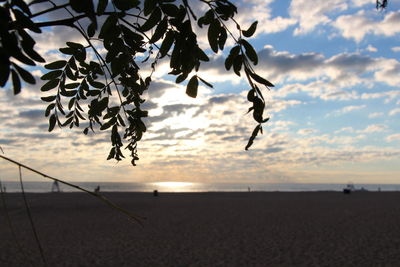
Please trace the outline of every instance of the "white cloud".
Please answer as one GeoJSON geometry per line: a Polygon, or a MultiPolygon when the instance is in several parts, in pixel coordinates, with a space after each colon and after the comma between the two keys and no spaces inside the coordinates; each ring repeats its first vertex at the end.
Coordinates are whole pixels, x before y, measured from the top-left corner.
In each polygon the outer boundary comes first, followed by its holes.
{"type": "Polygon", "coordinates": [[[394,116],[399,113],[400,113],[400,108],[394,108],[396,109],[392,109],[389,113],[389,116],[394,116]]]}
{"type": "Polygon", "coordinates": [[[385,140],[386,140],[386,142],[400,141],[400,134],[395,134],[387,136],[385,140]]]}
{"type": "Polygon", "coordinates": [[[371,52],[376,52],[379,50],[377,48],[371,45],[368,45],[366,49],[366,51],[371,52]]]}
{"type": "Polygon", "coordinates": [[[345,15],[339,16],[336,20],[332,25],[338,29],[342,34],[344,38],[353,39],[357,42],[361,42],[367,34],[383,35],[387,37],[392,36],[400,32],[400,11],[386,13],[383,20],[373,19],[370,17],[377,17],[378,15],[372,11],[367,13],[363,10],[359,10],[356,14],[345,15]]]}
{"type": "Polygon", "coordinates": [[[319,1],[297,0],[292,0],[289,8],[289,12],[292,17],[298,20],[299,26],[295,30],[295,35],[304,34],[308,33],[315,29],[316,26],[320,24],[327,24],[331,22],[331,20],[328,16],[328,14],[334,12],[347,9],[347,1],[343,0],[331,0],[319,1]]]}
{"type": "Polygon", "coordinates": [[[373,124],[375,125],[370,125],[365,128],[365,129],[358,131],[360,133],[372,133],[383,132],[387,130],[387,126],[386,125],[378,124],[373,124]]]}
{"type": "Polygon", "coordinates": [[[368,118],[376,118],[381,117],[385,114],[382,112],[373,112],[375,113],[370,113],[368,116],[368,118]]]}
{"type": "Polygon", "coordinates": [[[350,106],[346,106],[338,110],[336,110],[327,114],[326,117],[335,116],[335,117],[343,115],[350,112],[360,110],[366,108],[366,105],[348,105],[350,106]]]}
{"type": "Polygon", "coordinates": [[[392,47],[391,50],[394,52],[400,52],[400,46],[394,46],[396,47],[392,47]]]}

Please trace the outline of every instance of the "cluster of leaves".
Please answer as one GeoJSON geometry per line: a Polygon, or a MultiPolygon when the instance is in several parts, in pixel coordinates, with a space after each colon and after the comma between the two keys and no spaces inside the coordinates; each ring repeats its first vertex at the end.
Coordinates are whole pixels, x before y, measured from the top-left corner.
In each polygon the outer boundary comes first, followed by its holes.
{"type": "Polygon", "coordinates": [[[168,57],[171,70],[169,74],[176,76],[176,83],[182,83],[187,79],[186,92],[189,97],[197,97],[199,82],[211,87],[213,86],[197,74],[202,62],[210,61],[208,55],[199,47],[196,34],[193,28],[196,22],[199,27],[206,27],[209,46],[215,54],[223,50],[229,36],[235,43],[225,61],[225,68],[240,76],[244,74],[250,86],[247,100],[253,105],[249,108],[257,124],[247,145],[246,150],[251,146],[258,133],[262,131],[261,124],[267,121],[263,116],[265,101],[259,86],[272,87],[271,83],[257,74],[252,67],[258,63],[258,56],[251,44],[245,40],[255,33],[257,26],[257,21],[244,31],[234,18],[238,8],[228,0],[198,0],[208,7],[206,12],[198,19],[187,0],[177,3],[173,0],[145,0],[142,5],[139,0],[88,0],[84,1],[66,0],[64,4],[55,5],[51,0],[36,0],[27,5],[21,0],[0,1],[5,2],[1,7],[1,12],[8,16],[0,15],[1,35],[0,55],[8,60],[1,62],[1,85],[4,86],[8,79],[8,73],[11,71],[15,94],[19,92],[21,87],[18,76],[28,83],[36,82],[30,73],[10,61],[11,56],[28,65],[34,65],[34,61],[45,61],[33,50],[34,42],[25,29],[40,33],[40,27],[63,25],[75,28],[86,41],[86,45],[70,42],[58,50],[64,55],[64,59],[44,65],[48,72],[40,78],[46,81],[40,90],[49,94],[41,99],[49,104],[45,112],[49,120],[49,131],[53,130],[56,124],[60,127],[79,127],[81,121],[85,121],[84,134],[94,130],[97,123],[102,131],[111,129],[111,148],[108,159],[121,160],[124,156],[122,152],[123,142],[127,142],[126,148],[130,151],[133,166],[138,159],[137,145],[146,130],[143,118],[148,116],[147,111],[142,110],[143,94],[151,85],[151,76],[159,59],[168,57]],[[45,21],[45,15],[57,10],[64,10],[71,18],[53,21],[45,21]],[[34,14],[30,13],[30,6],[43,2],[51,3],[52,7],[34,14]],[[142,77],[139,65],[150,60],[152,71],[148,77],[142,77]],[[226,26],[228,21],[233,21],[237,29],[235,34],[226,26]],[[84,19],[90,19],[88,25],[84,27],[80,21],[84,19]],[[40,23],[31,21],[37,17],[41,17],[40,23]],[[118,100],[118,105],[112,99],[112,93],[118,100]],[[99,47],[103,47],[106,52],[100,53],[99,47]],[[95,54],[92,58],[87,57],[89,53],[95,54]],[[21,53],[21,46],[26,55],[21,53]]]}
{"type": "Polygon", "coordinates": [[[32,74],[17,64],[15,60],[30,66],[35,66],[37,62],[46,62],[34,49],[35,42],[33,38],[27,33],[26,29],[37,33],[41,33],[41,30],[30,18],[32,14],[28,5],[22,0],[5,1],[0,1],[5,3],[0,6],[0,86],[4,87],[9,79],[10,73],[13,86],[14,94],[20,93],[21,89],[21,79],[27,83],[35,84],[35,80],[32,74]]]}

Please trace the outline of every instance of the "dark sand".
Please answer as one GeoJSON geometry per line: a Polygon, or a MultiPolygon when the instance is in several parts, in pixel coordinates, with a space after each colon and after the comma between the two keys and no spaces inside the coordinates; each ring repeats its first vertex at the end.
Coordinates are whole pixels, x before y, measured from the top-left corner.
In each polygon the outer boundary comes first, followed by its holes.
{"type": "MultiPolygon", "coordinates": [[[[162,194],[154,198],[151,193],[104,193],[107,197],[133,212],[147,217],[143,227],[88,195],[81,193],[27,194],[34,220],[49,266],[400,266],[400,192],[358,192],[348,195],[336,192],[280,193],[212,193],[162,194]]],[[[6,198],[9,212],[19,240],[29,259],[37,266],[42,265],[20,194],[7,193],[6,198]]],[[[5,219],[3,206],[0,215],[0,266],[31,266],[18,250],[5,219]]]]}

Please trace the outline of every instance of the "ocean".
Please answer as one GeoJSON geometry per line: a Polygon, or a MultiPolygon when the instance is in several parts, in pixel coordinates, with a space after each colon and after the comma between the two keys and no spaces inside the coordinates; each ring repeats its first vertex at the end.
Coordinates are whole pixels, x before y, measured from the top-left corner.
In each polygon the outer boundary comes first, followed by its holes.
{"type": "MultiPolygon", "coordinates": [[[[101,192],[152,192],[157,189],[160,192],[236,192],[259,191],[271,192],[275,191],[290,192],[313,191],[341,191],[347,186],[344,184],[324,184],[310,183],[306,184],[298,183],[214,183],[195,183],[173,182],[145,183],[99,182],[74,182],[74,184],[86,189],[92,191],[99,185],[101,192]]],[[[51,192],[52,182],[37,182],[27,181],[23,183],[25,192],[42,193],[51,192]]],[[[363,188],[369,191],[400,191],[400,184],[354,184],[355,188],[359,189],[363,188]]],[[[20,183],[15,181],[2,181],[2,185],[6,192],[21,192],[20,183]]],[[[77,192],[79,191],[66,185],[60,184],[60,188],[62,192],[77,192]]]]}

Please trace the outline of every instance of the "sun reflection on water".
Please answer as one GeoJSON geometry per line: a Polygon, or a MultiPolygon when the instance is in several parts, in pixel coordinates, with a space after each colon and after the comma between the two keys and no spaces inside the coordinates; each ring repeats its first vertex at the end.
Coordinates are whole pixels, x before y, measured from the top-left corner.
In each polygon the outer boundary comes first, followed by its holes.
{"type": "Polygon", "coordinates": [[[159,191],[170,192],[190,192],[194,184],[190,182],[175,182],[169,181],[171,182],[156,182],[151,184],[159,191]]]}

